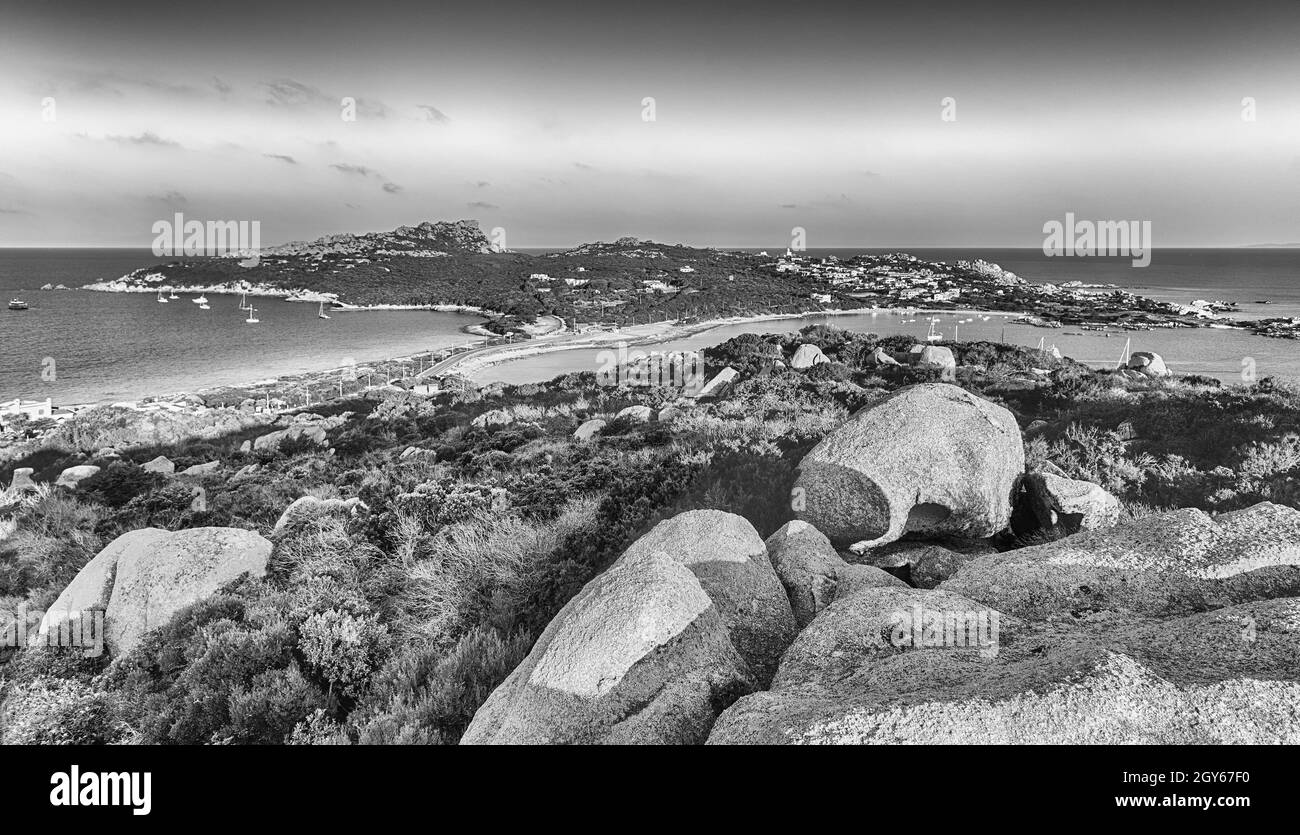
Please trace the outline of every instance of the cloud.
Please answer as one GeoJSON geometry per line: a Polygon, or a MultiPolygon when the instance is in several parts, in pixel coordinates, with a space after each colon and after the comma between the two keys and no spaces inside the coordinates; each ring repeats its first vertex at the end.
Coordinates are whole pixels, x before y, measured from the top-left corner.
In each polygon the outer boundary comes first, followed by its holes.
{"type": "Polygon", "coordinates": [[[369,177],[370,176],[381,176],[375,171],[365,166],[346,163],[331,164],[331,167],[345,173],[369,177]]]}
{"type": "Polygon", "coordinates": [[[385,192],[391,194],[395,194],[401,192],[402,188],[397,184],[390,182],[386,182],[381,186],[385,192]]]}
{"type": "Polygon", "coordinates": [[[211,85],[219,94],[224,95],[228,94],[233,91],[233,87],[218,77],[213,76],[210,81],[211,85]]]}
{"type": "MultiPolygon", "coordinates": [[[[327,93],[311,85],[289,78],[281,78],[261,83],[267,94],[266,102],[274,106],[293,109],[298,109],[312,106],[338,108],[342,106],[342,96],[327,93]]],[[[386,118],[389,110],[382,102],[352,96],[356,104],[357,114],[374,118],[386,118]]]]}
{"type": "Polygon", "coordinates": [[[592,171],[597,170],[594,166],[580,162],[575,161],[573,164],[575,168],[582,170],[588,171],[592,171]]]}
{"type": "Polygon", "coordinates": [[[113,135],[104,136],[106,140],[120,144],[126,144],[138,146],[181,148],[180,143],[173,140],[165,139],[150,131],[146,131],[138,135],[133,136],[113,135]]]}
{"type": "Polygon", "coordinates": [[[442,124],[449,124],[452,120],[436,107],[429,105],[417,105],[417,107],[425,111],[427,121],[442,124]]]}
{"type": "Polygon", "coordinates": [[[488,181],[480,180],[475,183],[476,187],[481,188],[485,188],[490,186],[492,184],[488,181]]]}
{"type": "Polygon", "coordinates": [[[0,208],[0,215],[29,215],[32,213],[25,210],[0,208]]]}
{"type": "Polygon", "coordinates": [[[174,190],[170,190],[162,195],[153,195],[149,199],[162,202],[170,206],[182,206],[188,204],[188,199],[184,194],[174,190]]]}
{"type": "Polygon", "coordinates": [[[498,206],[488,202],[480,201],[468,202],[467,207],[471,209],[482,210],[495,210],[501,208],[498,206]]]}
{"type": "Polygon", "coordinates": [[[798,208],[797,204],[791,203],[784,204],[780,204],[778,208],[787,209],[796,209],[798,208]]]}
{"type": "Polygon", "coordinates": [[[266,153],[262,156],[269,158],[279,160],[291,164],[296,165],[298,164],[295,158],[291,156],[283,154],[266,153]]]}

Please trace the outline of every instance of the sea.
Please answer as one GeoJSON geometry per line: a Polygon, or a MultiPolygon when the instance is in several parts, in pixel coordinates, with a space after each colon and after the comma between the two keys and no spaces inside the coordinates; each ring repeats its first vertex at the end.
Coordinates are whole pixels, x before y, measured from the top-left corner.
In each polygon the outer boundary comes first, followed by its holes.
{"type": "Polygon", "coordinates": [[[249,324],[239,296],[207,293],[209,310],[201,310],[192,292],[160,305],[153,294],[38,289],[47,284],[78,288],[92,282],[115,279],[139,267],[161,263],[149,250],[105,249],[0,249],[0,401],[53,399],[55,406],[128,402],[146,397],[245,383],[405,356],[479,340],[461,329],[485,320],[473,315],[431,311],[330,311],[328,320],[318,318],[318,305],[250,297],[259,323],[249,324]],[[7,310],[7,302],[15,297],[30,304],[26,311],[7,310]]]}
{"type": "MultiPolygon", "coordinates": [[[[249,324],[236,296],[208,294],[210,310],[201,310],[190,293],[161,305],[153,295],[39,290],[45,283],[77,288],[159,262],[147,249],[0,249],[0,304],[17,297],[31,305],[25,312],[0,309],[0,400],[51,398],[57,406],[128,401],[148,396],[244,383],[424,352],[477,341],[462,328],[482,320],[470,315],[428,311],[333,311],[329,320],[318,319],[316,305],[254,298],[259,324],[249,324]]],[[[1038,249],[907,249],[912,255],[932,261],[981,260],[994,262],[1032,282],[1110,284],[1160,300],[1185,303],[1200,299],[1240,302],[1240,318],[1300,317],[1300,249],[1156,249],[1149,266],[1135,269],[1128,258],[1047,257],[1038,249]]],[[[1173,370],[1238,382],[1270,376],[1300,380],[1300,342],[1257,337],[1236,330],[1187,329],[1102,333],[1007,324],[1008,316],[943,314],[936,326],[946,338],[999,340],[1028,346],[1055,345],[1062,354],[1099,367],[1114,366],[1131,338],[1130,350],[1159,352],[1173,370]]],[[[656,350],[701,349],[742,333],[789,332],[817,322],[873,333],[925,335],[930,324],[926,316],[863,313],[813,316],[723,326],[690,337],[661,343],[656,350]]],[[[596,350],[571,350],[523,358],[484,369],[474,376],[480,382],[536,383],[570,371],[596,370],[596,350]]],[[[841,257],[898,249],[810,249],[807,255],[841,257]]]]}

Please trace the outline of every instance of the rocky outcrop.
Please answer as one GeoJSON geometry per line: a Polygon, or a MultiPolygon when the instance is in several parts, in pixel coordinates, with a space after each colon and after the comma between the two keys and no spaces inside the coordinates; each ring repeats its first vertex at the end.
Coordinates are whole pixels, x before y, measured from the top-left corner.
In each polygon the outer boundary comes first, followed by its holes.
{"type": "Polygon", "coordinates": [[[1214,612],[1157,621],[1125,615],[1090,624],[1025,623],[997,613],[973,601],[939,591],[869,589],[835,603],[805,630],[786,654],[771,690],[742,697],[719,717],[709,738],[711,744],[1008,744],[1079,744],[1296,743],[1300,738],[1300,669],[1293,663],[1300,648],[1300,598],[1251,603],[1214,612]]]}
{"type": "Polygon", "coordinates": [[[282,512],[273,529],[273,536],[282,533],[286,528],[307,523],[326,516],[340,516],[348,518],[369,513],[369,507],[359,498],[340,499],[336,498],[321,499],[313,496],[302,496],[295,500],[282,512]]]}
{"type": "Polygon", "coordinates": [[[704,741],[720,707],[756,687],[748,666],[737,652],[717,607],[691,569],[679,560],[656,550],[627,554],[608,570],[593,580],[556,615],[527,657],[478,709],[461,740],[462,744],[696,743],[704,741]]]}
{"type": "Polygon", "coordinates": [[[911,364],[915,367],[937,369],[945,373],[945,379],[951,379],[955,372],[956,366],[956,361],[951,349],[943,346],[925,345],[918,344],[912,347],[908,356],[911,364]]]}
{"type": "Polygon", "coordinates": [[[606,426],[606,421],[599,419],[591,419],[581,424],[573,433],[573,437],[580,441],[589,441],[598,435],[606,426]]]}
{"type": "Polygon", "coordinates": [[[646,423],[650,421],[654,413],[650,407],[645,405],[634,405],[623,408],[616,415],[616,419],[621,419],[636,423],[646,423]]]}
{"type": "Polygon", "coordinates": [[[1196,508],[1170,511],[1107,529],[1080,533],[1056,541],[972,560],[939,588],[976,599],[1016,616],[1040,618],[1059,613],[1120,610],[1153,616],[1188,613],[1260,599],[1300,595],[1300,510],[1263,502],[1246,509],[1211,517],[1196,508]]]}
{"type": "Polygon", "coordinates": [[[101,468],[94,465],[80,465],[64,469],[55,482],[56,486],[76,489],[82,481],[100,472],[101,468]]]}
{"type": "Polygon", "coordinates": [[[128,652],[138,644],[146,632],[163,625],[179,610],[208,596],[246,572],[254,576],[263,576],[272,547],[270,542],[252,531],[230,528],[207,527],[181,530],[164,536],[139,537],[123,545],[118,553],[112,591],[106,609],[107,643],[114,655],[128,652]]]}
{"type": "Polygon", "coordinates": [[[325,428],[319,423],[293,424],[287,428],[262,435],[253,440],[251,448],[255,452],[273,453],[279,450],[281,446],[287,443],[309,443],[322,448],[328,446],[328,440],[325,428]]]}
{"type": "Polygon", "coordinates": [[[935,543],[900,541],[869,552],[865,557],[871,565],[897,573],[906,566],[905,576],[911,585],[923,589],[932,589],[956,573],[966,563],[978,556],[998,553],[996,548],[984,541],[964,542],[944,540],[943,544],[935,543]]]}
{"type": "Polygon", "coordinates": [[[857,589],[878,586],[906,587],[905,582],[874,566],[849,564],[839,556],[827,538],[808,523],[796,520],[786,524],[767,539],[766,546],[771,563],[787,594],[797,627],[802,630],[824,609],[837,599],[857,589]]]}
{"type": "Polygon", "coordinates": [[[36,489],[36,485],[32,479],[34,472],[34,468],[18,468],[13,471],[10,487],[11,492],[16,493],[23,491],[32,490],[36,489]]]}
{"type": "Polygon", "coordinates": [[[191,466],[177,474],[183,477],[201,477],[215,473],[220,469],[220,462],[215,461],[191,466]]]}
{"type": "Polygon", "coordinates": [[[483,413],[474,418],[471,422],[471,426],[482,428],[492,428],[506,426],[513,422],[514,419],[511,413],[503,409],[494,409],[483,413]]]}
{"type": "Polygon", "coordinates": [[[683,513],[661,523],[630,546],[624,556],[662,551],[691,570],[717,608],[736,648],[759,682],[766,682],[775,670],[779,657],[794,637],[795,625],[789,600],[770,562],[764,542],[748,521],[734,514],[713,510],[699,510],[683,513]]]}
{"type": "Polygon", "coordinates": [[[165,456],[160,455],[142,465],[142,469],[148,472],[156,473],[164,475],[170,475],[175,473],[175,464],[165,456]]]}
{"type": "Polygon", "coordinates": [[[818,346],[811,344],[802,344],[795,352],[791,360],[790,367],[799,370],[807,369],[817,364],[829,363],[830,361],[818,346]]]}
{"type": "Polygon", "coordinates": [[[1024,485],[1031,508],[1040,526],[1044,528],[1059,527],[1070,533],[1080,530],[1091,530],[1114,526],[1120,515],[1119,500],[1100,486],[1087,481],[1073,479],[1047,471],[1039,471],[1026,474],[1024,485]]]}
{"type": "Polygon", "coordinates": [[[814,525],[840,547],[856,543],[855,551],[895,541],[906,533],[933,536],[988,537],[1006,528],[1011,515],[1013,496],[1024,468],[1024,450],[1018,425],[1009,411],[951,384],[931,383],[905,388],[854,415],[847,423],[830,433],[801,461],[791,501],[797,517],[814,525]]]}

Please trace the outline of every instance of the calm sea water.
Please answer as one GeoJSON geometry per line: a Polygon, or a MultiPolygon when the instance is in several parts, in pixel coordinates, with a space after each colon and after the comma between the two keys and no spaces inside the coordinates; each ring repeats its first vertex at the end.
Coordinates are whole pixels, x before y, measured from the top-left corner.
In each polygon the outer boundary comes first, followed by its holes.
{"type": "MultiPolygon", "coordinates": [[[[914,256],[935,261],[984,260],[996,263],[1030,281],[1058,283],[1074,280],[1092,284],[1112,284],[1155,299],[1187,304],[1197,299],[1236,301],[1242,305],[1238,318],[1300,317],[1300,249],[1156,250],[1150,266],[1135,269],[1127,258],[1046,257],[1039,249],[907,249],[914,256]]],[[[1255,377],[1274,376],[1300,380],[1300,342],[1265,338],[1234,331],[1191,329],[1115,332],[1108,336],[1070,328],[1050,329],[1006,324],[1007,316],[974,317],[964,314],[939,316],[938,330],[947,338],[1000,341],[1034,347],[1042,340],[1046,346],[1056,345],[1063,355],[1103,368],[1116,365],[1130,336],[1133,351],[1153,351],[1162,355],[1172,370],[1216,377],[1226,382],[1242,382],[1245,369],[1253,369],[1255,377]]],[[[697,350],[744,333],[785,333],[819,322],[880,335],[908,334],[923,338],[929,327],[928,317],[881,314],[828,315],[723,326],[692,337],[661,343],[655,350],[697,350]]],[[[478,382],[541,382],[562,373],[597,369],[599,350],[574,350],[525,358],[485,369],[475,376],[478,382]]],[[[809,255],[848,258],[861,253],[895,252],[890,249],[809,249],[809,255]]],[[[774,254],[784,251],[783,247],[768,250],[774,254]]]]}
{"type": "MultiPolygon", "coordinates": [[[[239,383],[419,352],[473,341],[459,329],[475,319],[456,314],[413,311],[334,313],[332,320],[318,320],[315,306],[256,299],[261,324],[247,325],[233,296],[209,295],[211,310],[201,311],[188,295],[162,306],[150,295],[38,290],[46,283],[74,286],[116,277],[157,260],[146,250],[0,250],[0,303],[19,296],[31,304],[30,311],[13,312],[0,308],[0,399],[52,397],[57,404],[109,402],[163,393],[239,383]],[[42,379],[52,358],[55,380],[42,379]]],[[[1245,317],[1300,316],[1300,250],[1157,250],[1149,268],[1133,269],[1127,259],[1047,258],[1038,249],[912,250],[920,258],[949,261],[980,258],[998,263],[1030,281],[1109,283],[1163,300],[1187,302],[1200,298],[1240,301],[1245,317]]],[[[1226,381],[1240,381],[1243,359],[1253,360],[1257,376],[1273,375],[1300,379],[1300,343],[1211,330],[1152,331],[1110,336],[1067,336],[1064,331],[1003,324],[1005,316],[959,324],[963,316],[943,316],[938,329],[950,337],[956,325],[960,339],[1001,339],[1025,345],[1055,344],[1064,354],[1099,366],[1116,363],[1128,335],[1134,350],[1156,350],[1178,372],[1210,374],[1226,381]]],[[[877,333],[924,335],[929,325],[923,316],[910,324],[900,316],[860,314],[785,320],[722,327],[691,338],[664,343],[662,350],[700,349],[744,332],[786,332],[817,321],[877,333]]],[[[519,360],[482,371],[479,381],[529,382],[596,367],[595,351],[567,351],[519,360]]],[[[810,250],[842,257],[885,250],[810,250]]]]}
{"type": "Polygon", "coordinates": [[[117,278],[135,268],[158,262],[148,250],[0,249],[0,400],[53,398],[56,404],[111,402],[339,367],[353,360],[361,363],[476,341],[459,328],[482,320],[461,314],[423,311],[332,312],[330,320],[317,319],[317,305],[253,298],[261,324],[246,324],[236,296],[208,294],[210,310],[200,310],[190,295],[159,305],[153,295],[39,290],[47,282],[75,288],[94,281],[117,278]],[[30,303],[30,310],[18,312],[4,309],[15,296],[30,303]],[[42,378],[52,359],[53,381],[42,378]]]}

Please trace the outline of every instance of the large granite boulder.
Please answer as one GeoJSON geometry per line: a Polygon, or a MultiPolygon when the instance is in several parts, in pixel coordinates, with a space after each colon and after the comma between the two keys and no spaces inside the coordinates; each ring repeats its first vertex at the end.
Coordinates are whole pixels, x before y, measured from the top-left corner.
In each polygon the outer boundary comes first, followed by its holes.
{"type": "Polygon", "coordinates": [[[273,536],[279,534],[289,527],[304,524],[326,516],[340,516],[346,518],[362,515],[369,512],[369,508],[361,499],[354,497],[346,499],[331,498],[322,499],[311,496],[302,496],[295,500],[282,512],[273,529],[273,536]]]}
{"type": "Polygon", "coordinates": [[[764,542],[750,523],[738,515],[715,510],[697,510],[680,514],[659,524],[631,545],[621,559],[638,554],[662,552],[689,568],[717,608],[736,648],[760,684],[769,680],[782,653],[795,635],[795,622],[786,593],[771,564],[764,542]]]}
{"type": "Polygon", "coordinates": [[[1120,516],[1120,507],[1118,499],[1100,486],[1091,482],[1066,477],[1047,471],[1037,471],[1025,475],[1024,485],[1031,508],[1040,526],[1044,528],[1059,527],[1070,533],[1080,530],[1091,530],[1114,526],[1120,516]]]}
{"type": "Polygon", "coordinates": [[[616,419],[623,419],[637,423],[646,423],[650,421],[654,413],[650,406],[644,405],[631,405],[620,410],[616,415],[616,419]]]}
{"type": "Polygon", "coordinates": [[[659,551],[642,551],[625,555],[565,605],[539,638],[529,655],[483,703],[463,735],[461,744],[634,743],[685,744],[703,742],[721,707],[756,687],[747,665],[737,652],[717,607],[687,564],[659,551]]]}
{"type": "Polygon", "coordinates": [[[1149,377],[1164,377],[1171,375],[1161,355],[1151,352],[1134,352],[1131,356],[1127,367],[1149,377]]]}
{"type": "Polygon", "coordinates": [[[60,486],[71,489],[77,489],[80,483],[86,479],[101,472],[101,468],[94,465],[80,465],[64,469],[55,482],[56,486],[60,486]]]}
{"type": "Polygon", "coordinates": [[[787,594],[797,627],[802,630],[824,609],[838,598],[856,589],[877,586],[907,587],[901,580],[874,566],[850,564],[840,557],[828,539],[808,523],[796,520],[786,524],[767,539],[766,546],[771,563],[787,594]]]}
{"type": "Polygon", "coordinates": [[[907,387],[858,413],[824,438],[801,462],[791,501],[797,517],[811,523],[840,547],[853,544],[858,551],[894,541],[906,534],[984,538],[1003,530],[1010,520],[1013,497],[1024,468],[1024,450],[1018,425],[1011,412],[952,384],[931,383],[907,387]]]}
{"type": "Polygon", "coordinates": [[[596,437],[603,428],[607,425],[605,420],[600,419],[592,419],[584,422],[573,432],[573,437],[580,441],[588,441],[596,437]]]}
{"type": "Polygon", "coordinates": [[[124,554],[136,549],[147,549],[170,536],[170,531],[154,528],[144,528],[122,534],[107,545],[83,567],[47,610],[41,620],[38,635],[44,636],[52,630],[57,631],[63,623],[76,620],[83,612],[105,609],[109,602],[119,559],[124,554]]]}
{"type": "Polygon", "coordinates": [[[802,344],[795,352],[790,363],[790,367],[799,370],[806,369],[818,364],[830,363],[830,361],[818,346],[811,344],[802,344]]]}
{"type": "Polygon", "coordinates": [[[210,595],[245,572],[257,577],[264,575],[273,544],[253,531],[231,528],[205,527],[180,530],[163,537],[140,537],[124,545],[118,554],[114,581],[106,612],[108,646],[115,655],[128,652],[136,646],[147,631],[163,625],[179,610],[210,595]]]}
{"type": "Polygon", "coordinates": [[[259,452],[272,453],[278,451],[284,443],[310,443],[319,447],[328,447],[328,440],[325,428],[319,423],[308,423],[306,424],[295,424],[285,429],[272,432],[257,437],[252,443],[251,450],[259,452]]]}
{"type": "Polygon", "coordinates": [[[1111,529],[1083,532],[1049,543],[978,558],[967,563],[939,588],[976,599],[1007,613],[1037,619],[1060,613],[1121,609],[1148,615],[1189,613],[1248,601],[1300,594],[1300,510],[1264,502],[1242,510],[1211,517],[1198,509],[1181,509],[1133,521],[1111,529]]]}
{"type": "Polygon", "coordinates": [[[10,491],[14,493],[36,489],[36,485],[32,478],[34,472],[34,468],[18,468],[13,471],[10,487],[10,491]]]}
{"type": "Polygon", "coordinates": [[[1024,623],[943,591],[868,589],[832,604],[799,637],[787,653],[770,691],[744,696],[719,717],[709,737],[710,744],[1079,744],[1300,743],[1300,668],[1294,663],[1300,648],[1300,598],[1281,599],[1166,620],[1151,620],[1124,614],[1090,624],[1024,623]]]}
{"type": "Polygon", "coordinates": [[[142,465],[142,469],[146,471],[166,475],[170,475],[175,473],[175,464],[165,456],[160,455],[142,465]]]}
{"type": "Polygon", "coordinates": [[[910,363],[915,367],[937,369],[944,373],[946,379],[951,379],[955,372],[957,362],[951,349],[943,346],[917,344],[911,348],[909,354],[910,363]]]}

